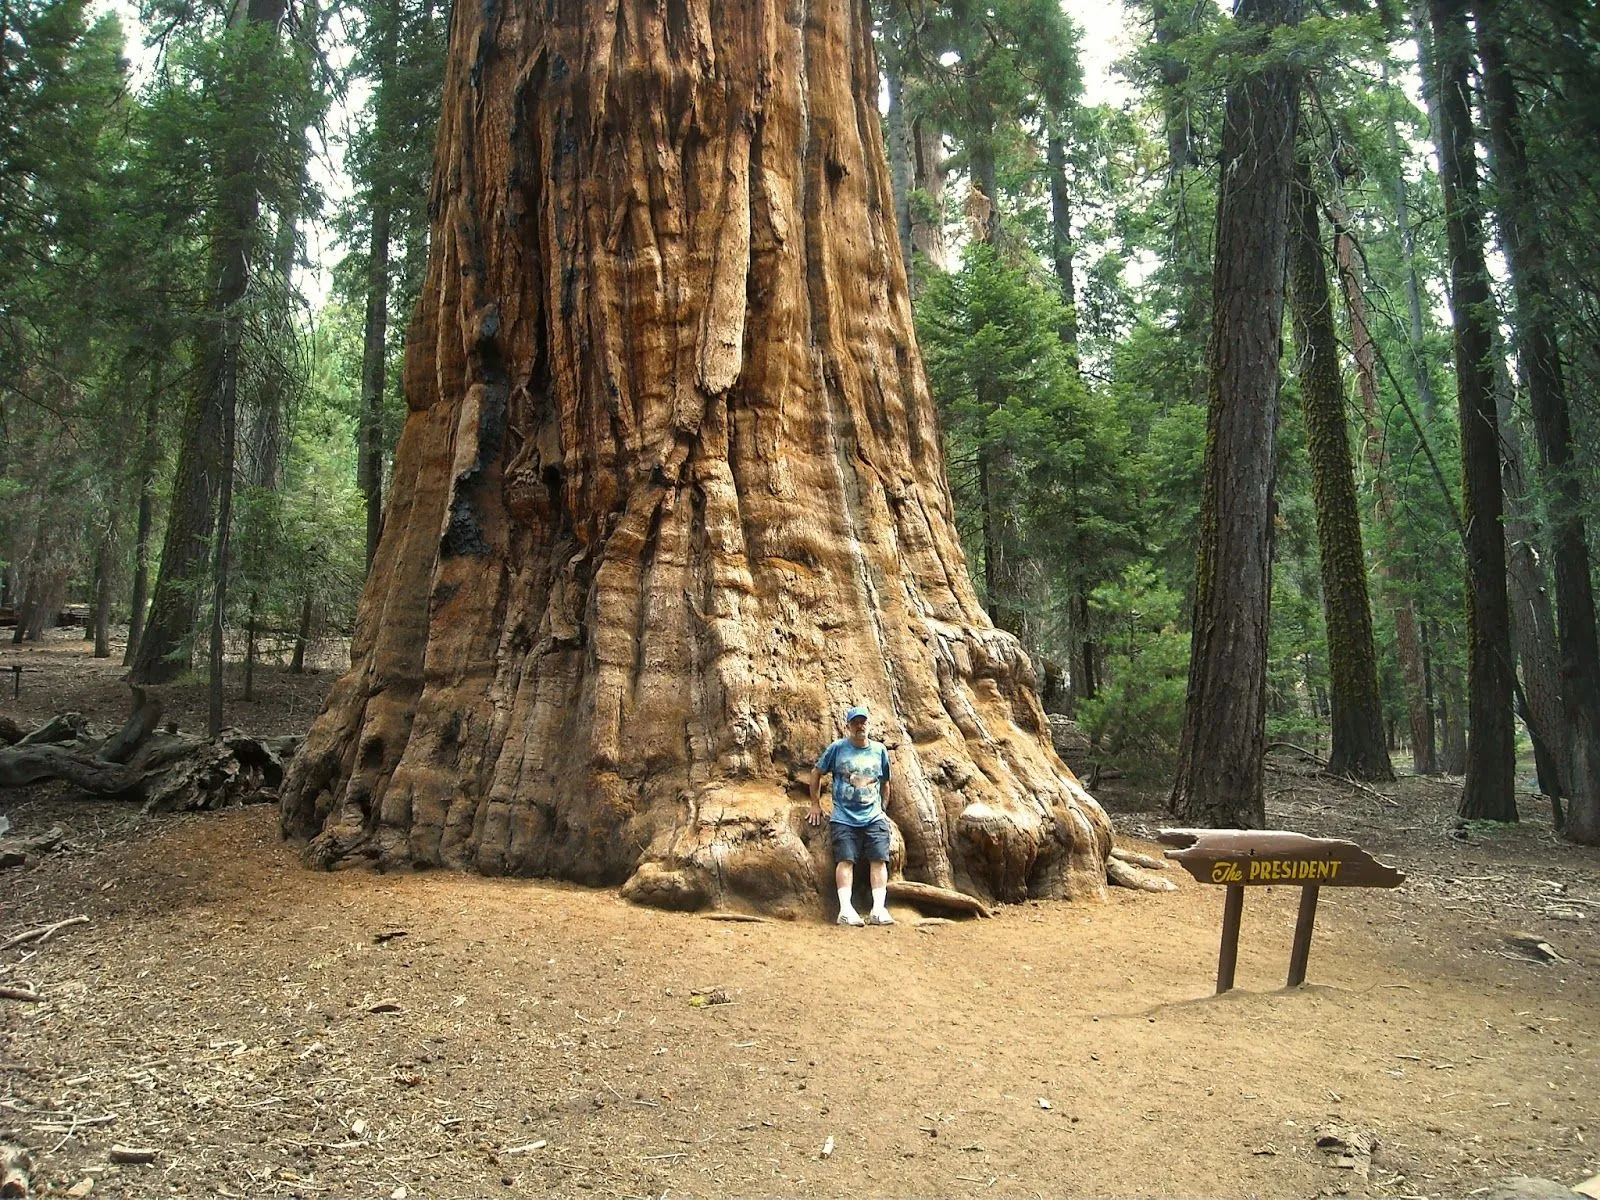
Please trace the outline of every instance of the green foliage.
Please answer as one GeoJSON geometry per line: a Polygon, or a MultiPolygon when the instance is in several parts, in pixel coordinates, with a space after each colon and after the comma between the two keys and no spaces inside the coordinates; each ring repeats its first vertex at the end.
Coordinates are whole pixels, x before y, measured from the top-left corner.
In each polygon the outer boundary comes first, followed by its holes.
{"type": "Polygon", "coordinates": [[[1100,643],[1108,678],[1094,698],[1079,701],[1076,719],[1090,737],[1097,762],[1137,777],[1166,774],[1175,763],[1182,731],[1190,639],[1184,628],[1187,607],[1181,595],[1162,583],[1158,572],[1143,562],[1128,566],[1117,581],[1096,588],[1090,600],[1102,635],[1100,643]]]}

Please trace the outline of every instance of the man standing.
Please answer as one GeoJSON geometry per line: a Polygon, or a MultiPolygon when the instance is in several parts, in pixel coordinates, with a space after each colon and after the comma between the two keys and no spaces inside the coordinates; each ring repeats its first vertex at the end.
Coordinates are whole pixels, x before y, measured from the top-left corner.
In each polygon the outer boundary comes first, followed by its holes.
{"type": "Polygon", "coordinates": [[[868,709],[859,704],[844,714],[849,735],[830,744],[818,760],[811,783],[812,806],[807,818],[812,826],[820,825],[823,815],[820,802],[822,776],[832,775],[832,808],[830,830],[836,864],[835,879],[840,904],[839,925],[893,925],[894,920],[885,907],[890,836],[890,825],[883,806],[883,791],[890,777],[888,752],[882,743],[867,739],[868,709]],[[873,906],[864,921],[852,903],[853,864],[864,858],[868,861],[873,906]]]}

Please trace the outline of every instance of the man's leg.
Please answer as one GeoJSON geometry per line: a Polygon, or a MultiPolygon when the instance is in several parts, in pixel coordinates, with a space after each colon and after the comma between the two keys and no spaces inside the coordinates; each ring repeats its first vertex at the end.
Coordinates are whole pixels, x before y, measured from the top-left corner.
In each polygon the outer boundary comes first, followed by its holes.
{"type": "Polygon", "coordinates": [[[870,924],[893,924],[893,920],[886,908],[887,880],[887,861],[874,860],[869,863],[869,879],[873,903],[868,918],[870,924]]]}
{"type": "Polygon", "coordinates": [[[861,856],[859,833],[855,828],[834,821],[830,826],[832,845],[836,862],[835,881],[840,905],[838,923],[846,925],[859,926],[865,923],[853,907],[852,897],[854,860],[861,856]]]}

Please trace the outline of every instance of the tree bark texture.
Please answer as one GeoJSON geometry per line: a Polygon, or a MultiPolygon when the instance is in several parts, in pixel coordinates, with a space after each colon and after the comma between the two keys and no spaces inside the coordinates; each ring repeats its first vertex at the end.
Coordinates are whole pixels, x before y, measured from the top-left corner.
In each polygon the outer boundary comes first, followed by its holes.
{"type": "Polygon", "coordinates": [[[891,39],[887,37],[880,43],[885,46],[883,67],[888,103],[885,119],[887,129],[890,172],[897,234],[904,271],[909,282],[915,284],[914,251],[912,237],[912,192],[914,170],[911,127],[904,104],[902,69],[891,39]]]}
{"type": "MultiPolygon", "coordinates": [[[[951,251],[944,228],[944,201],[947,175],[943,131],[923,117],[914,117],[910,123],[910,139],[913,156],[913,191],[909,200],[912,248],[934,271],[949,272],[951,251]]],[[[914,295],[917,282],[914,276],[911,280],[914,295]]]]}
{"type": "MultiPolygon", "coordinates": [[[[1262,827],[1265,823],[1263,765],[1279,378],[1287,241],[1299,92],[1299,74],[1285,65],[1257,66],[1229,87],[1225,104],[1208,371],[1208,413],[1190,672],[1178,770],[1171,798],[1173,812],[1192,825],[1262,827]]],[[[1298,20],[1298,0],[1240,0],[1236,14],[1242,26],[1255,29],[1264,48],[1269,29],[1298,20]]]]}
{"type": "Polygon", "coordinates": [[[1371,781],[1394,779],[1384,734],[1364,551],[1331,295],[1325,264],[1317,197],[1306,162],[1300,161],[1291,206],[1289,267],[1302,405],[1306,422],[1320,560],[1331,691],[1332,743],[1327,772],[1371,781]]]}
{"type": "Polygon", "coordinates": [[[1518,348],[1530,400],[1549,504],[1560,657],[1560,688],[1566,704],[1570,738],[1570,808],[1566,831],[1571,840],[1600,845],[1600,649],[1585,527],[1581,475],[1574,460],[1572,432],[1557,327],[1551,302],[1556,290],[1537,216],[1535,196],[1521,127],[1520,106],[1502,30],[1503,14],[1501,0],[1477,0],[1476,8],[1487,117],[1493,146],[1501,231],[1515,299],[1518,348]]]}
{"type": "Polygon", "coordinates": [[[1381,529],[1390,531],[1390,543],[1376,567],[1395,631],[1395,647],[1403,678],[1414,773],[1425,776],[1437,773],[1434,731],[1414,603],[1394,568],[1393,557],[1398,549],[1396,503],[1390,482],[1385,427],[1378,414],[1379,392],[1375,346],[1371,333],[1364,290],[1357,269],[1354,239],[1350,236],[1348,219],[1341,206],[1335,208],[1335,260],[1345,302],[1352,356],[1356,365],[1358,391],[1361,397],[1365,459],[1373,482],[1375,506],[1381,529]]]}
{"type": "Polygon", "coordinates": [[[1465,0],[1429,0],[1434,62],[1433,91],[1440,117],[1436,128],[1450,265],[1454,353],[1461,433],[1468,634],[1468,742],[1464,789],[1459,811],[1461,817],[1515,821],[1513,693],[1498,423],[1489,364],[1493,307],[1485,261],[1469,88],[1470,53],[1465,0]]]}
{"type": "Polygon", "coordinates": [[[334,687],[284,787],[280,820],[322,866],[349,857],[618,884],[636,901],[684,909],[733,903],[816,911],[832,877],[826,833],[806,825],[803,781],[851,702],[867,701],[895,764],[886,802],[898,835],[892,866],[914,880],[1002,899],[1101,892],[1109,822],[1053,752],[1031,665],[1014,638],[990,627],[965,570],[900,262],[865,6],[827,0],[798,5],[515,3],[456,6],[434,187],[432,255],[405,370],[408,407],[382,539],[360,607],[350,670],[334,687]]]}
{"type": "Polygon", "coordinates": [[[1497,343],[1492,366],[1500,424],[1505,492],[1509,606],[1512,616],[1513,645],[1521,677],[1524,703],[1520,712],[1532,738],[1540,792],[1555,799],[1570,795],[1571,739],[1559,686],[1556,624],[1546,579],[1537,501],[1523,449],[1524,435],[1515,405],[1515,389],[1497,343]]]}

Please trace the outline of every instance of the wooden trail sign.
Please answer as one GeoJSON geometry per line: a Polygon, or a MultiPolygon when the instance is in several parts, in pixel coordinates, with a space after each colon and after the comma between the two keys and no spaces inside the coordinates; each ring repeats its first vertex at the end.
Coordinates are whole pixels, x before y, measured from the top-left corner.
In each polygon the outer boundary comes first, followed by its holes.
{"type": "Polygon", "coordinates": [[[1354,843],[1341,839],[1314,838],[1287,830],[1259,830],[1166,829],[1157,833],[1161,843],[1178,848],[1166,851],[1166,857],[1179,863],[1199,882],[1227,886],[1216,989],[1219,994],[1232,988],[1245,887],[1277,885],[1301,886],[1302,892],[1288,972],[1288,987],[1304,983],[1319,891],[1322,886],[1397,888],[1406,878],[1400,871],[1379,862],[1354,843]]]}

